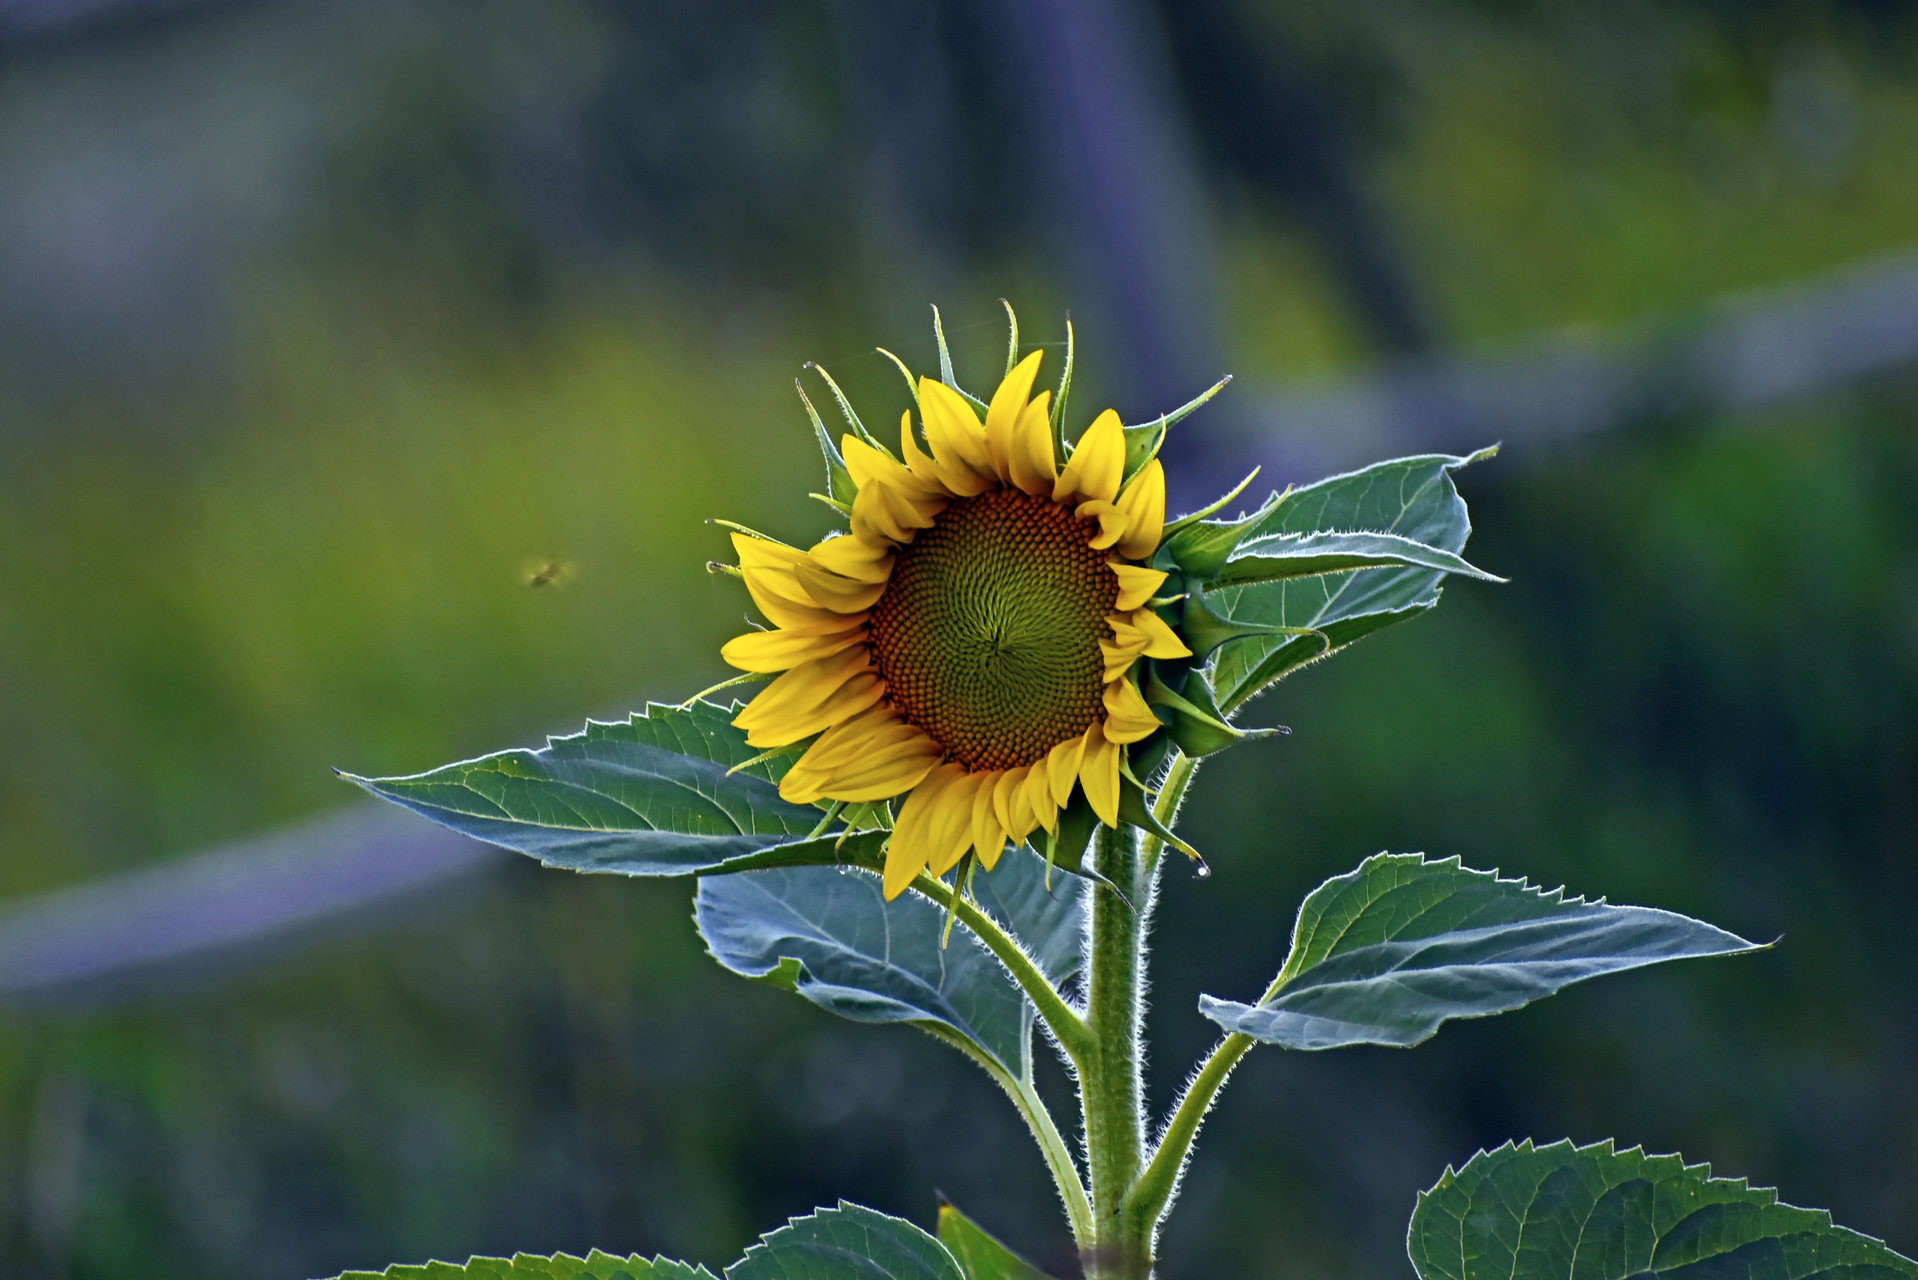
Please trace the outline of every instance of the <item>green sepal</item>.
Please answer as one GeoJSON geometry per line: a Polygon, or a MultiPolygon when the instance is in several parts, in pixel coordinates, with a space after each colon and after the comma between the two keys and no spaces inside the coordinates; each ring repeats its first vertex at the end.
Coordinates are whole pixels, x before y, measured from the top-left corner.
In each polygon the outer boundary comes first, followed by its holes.
{"type": "Polygon", "coordinates": [[[1100,820],[1082,791],[1078,791],[1060,812],[1054,830],[1047,834],[1045,857],[1047,865],[1047,886],[1050,887],[1050,872],[1055,866],[1067,873],[1101,883],[1108,883],[1104,877],[1084,864],[1084,857],[1100,820]]]}
{"type": "Polygon", "coordinates": [[[809,417],[824,459],[827,472],[827,497],[835,502],[850,503],[856,493],[856,489],[842,456],[830,436],[814,406],[805,392],[801,381],[795,378],[795,386],[809,417]]]}
{"type": "Polygon", "coordinates": [[[937,1237],[958,1262],[968,1280],[1051,1280],[1048,1276],[1010,1250],[1001,1242],[974,1223],[941,1196],[937,1225],[937,1237]]]}
{"type": "Polygon", "coordinates": [[[1128,480],[1156,456],[1163,444],[1168,427],[1194,412],[1218,394],[1233,379],[1227,375],[1184,405],[1150,422],[1122,428],[1126,452],[1123,476],[1128,480]]]}
{"type": "Polygon", "coordinates": [[[1142,692],[1148,705],[1169,710],[1173,716],[1168,731],[1170,738],[1185,755],[1196,758],[1207,756],[1242,742],[1272,736],[1285,731],[1278,729],[1241,729],[1229,723],[1217,706],[1208,684],[1201,675],[1189,675],[1183,683],[1183,692],[1175,691],[1154,670],[1142,683],[1142,692]]]}
{"type": "Polygon", "coordinates": [[[1315,628],[1232,621],[1218,615],[1206,604],[1203,592],[1193,591],[1187,595],[1183,603],[1182,617],[1177,629],[1196,659],[1204,658],[1221,645],[1232,640],[1258,636],[1318,636],[1328,651],[1331,646],[1330,638],[1315,628]]]}
{"type": "Polygon", "coordinates": [[[1216,513],[1239,496],[1256,479],[1262,468],[1256,465],[1236,486],[1204,507],[1180,517],[1164,526],[1162,533],[1162,542],[1189,527],[1205,520],[1216,513]]]}
{"type": "Polygon", "coordinates": [[[1205,521],[1182,528],[1163,541],[1157,558],[1169,560],[1171,565],[1191,577],[1208,580],[1215,576],[1244,539],[1265,522],[1289,495],[1289,491],[1273,493],[1259,509],[1236,520],[1223,522],[1205,521]]]}
{"type": "Polygon", "coordinates": [[[1121,821],[1140,828],[1182,852],[1202,868],[1206,866],[1205,860],[1196,849],[1175,834],[1154,815],[1142,788],[1136,781],[1122,775],[1120,783],[1119,814],[1121,821]]]}
{"type": "Polygon", "coordinates": [[[1173,744],[1165,731],[1161,730],[1141,741],[1128,746],[1122,760],[1122,770],[1137,778],[1149,779],[1156,775],[1173,749],[1173,744]]]}
{"type": "Polygon", "coordinates": [[[1071,388],[1074,365],[1075,343],[1073,328],[1069,314],[1066,319],[1065,358],[1057,395],[1051,407],[1050,420],[1055,457],[1063,462],[1068,455],[1063,435],[1063,420],[1067,401],[1071,388]]]}
{"type": "Polygon", "coordinates": [[[847,830],[892,830],[894,820],[890,806],[884,801],[849,803],[844,813],[847,830]]]}
{"type": "Polygon", "coordinates": [[[1150,423],[1122,428],[1122,433],[1125,447],[1124,480],[1128,481],[1142,469],[1146,463],[1156,456],[1163,444],[1167,426],[1166,420],[1158,419],[1150,423]]]}
{"type": "Polygon", "coordinates": [[[937,306],[932,307],[935,336],[938,349],[942,382],[981,410],[987,408],[986,402],[961,387],[957,382],[940,312],[937,306]]]}
{"type": "Polygon", "coordinates": [[[920,405],[918,384],[910,369],[900,357],[886,348],[878,347],[874,350],[892,362],[902,375],[916,409],[920,405]]]}
{"type": "Polygon", "coordinates": [[[829,373],[816,362],[808,362],[804,367],[815,371],[828,386],[849,426],[860,439],[886,457],[895,457],[893,451],[871,433],[865,426],[843,391],[829,373]]]}

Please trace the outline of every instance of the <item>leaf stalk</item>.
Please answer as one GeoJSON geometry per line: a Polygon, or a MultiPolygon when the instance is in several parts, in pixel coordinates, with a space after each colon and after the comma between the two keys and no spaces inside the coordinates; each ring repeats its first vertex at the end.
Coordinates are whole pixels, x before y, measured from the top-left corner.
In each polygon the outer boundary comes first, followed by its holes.
{"type": "Polygon", "coordinates": [[[999,961],[1033,1003],[1040,1016],[1072,1064],[1080,1070],[1095,1048],[1092,1029],[1070,1006],[1015,939],[989,915],[952,886],[922,871],[910,887],[937,905],[952,912],[999,961]]]}

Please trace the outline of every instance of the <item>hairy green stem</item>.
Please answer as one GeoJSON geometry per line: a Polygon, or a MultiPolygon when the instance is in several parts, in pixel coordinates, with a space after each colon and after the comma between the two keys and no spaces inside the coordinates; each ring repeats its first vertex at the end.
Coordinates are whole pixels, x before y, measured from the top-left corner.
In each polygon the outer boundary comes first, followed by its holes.
{"type": "Polygon", "coordinates": [[[1083,1070],[1083,1063],[1093,1050],[1093,1032],[1039,969],[1018,942],[991,917],[954,888],[922,871],[912,883],[913,889],[942,908],[952,910],[999,961],[1022,988],[1073,1065],[1083,1070]]]}
{"type": "Polygon", "coordinates": [[[1095,836],[1094,854],[1097,868],[1120,892],[1100,887],[1092,895],[1088,932],[1087,1022],[1094,1036],[1094,1050],[1079,1071],[1094,1220],[1094,1247],[1084,1258],[1087,1280],[1142,1280],[1152,1272],[1150,1241],[1134,1230],[1120,1211],[1143,1163],[1145,1140],[1142,1068],[1146,933],[1154,880],[1134,830],[1101,828],[1095,836]]]}

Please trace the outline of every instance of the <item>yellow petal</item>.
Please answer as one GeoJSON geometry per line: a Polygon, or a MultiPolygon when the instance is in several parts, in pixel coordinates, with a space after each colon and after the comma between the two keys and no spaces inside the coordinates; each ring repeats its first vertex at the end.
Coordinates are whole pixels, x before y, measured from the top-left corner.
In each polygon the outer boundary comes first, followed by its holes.
{"type": "Polygon", "coordinates": [[[888,846],[882,888],[886,901],[896,899],[937,852],[932,840],[935,830],[939,796],[963,770],[957,765],[946,765],[933,770],[910,794],[902,806],[888,846]]]}
{"type": "Polygon", "coordinates": [[[1118,808],[1120,747],[1104,737],[1100,726],[1095,724],[1085,734],[1085,756],[1080,768],[1080,777],[1088,800],[1097,815],[1107,826],[1118,827],[1118,808]]]}
{"type": "Polygon", "coordinates": [[[885,581],[863,582],[840,575],[809,561],[799,565],[793,573],[797,581],[813,599],[826,608],[847,613],[863,611],[872,607],[885,591],[885,581]]]}
{"type": "Polygon", "coordinates": [[[1107,714],[1103,730],[1104,735],[1110,742],[1129,743],[1143,739],[1162,727],[1137,689],[1127,680],[1122,679],[1106,685],[1102,699],[1107,714]]]}
{"type": "Polygon", "coordinates": [[[805,553],[779,543],[734,531],[729,535],[743,569],[767,569],[790,570],[805,558],[805,553]]]}
{"type": "Polygon", "coordinates": [[[822,797],[855,803],[890,799],[916,787],[938,763],[944,751],[927,738],[916,743],[900,746],[842,766],[815,784],[809,785],[803,781],[794,788],[806,796],[788,795],[783,779],[780,790],[783,797],[798,803],[807,803],[822,797]]]}
{"type": "Polygon", "coordinates": [[[815,635],[836,634],[855,624],[863,624],[866,616],[864,612],[842,613],[814,604],[798,604],[794,597],[805,594],[795,580],[790,578],[776,585],[787,588],[779,591],[767,578],[748,574],[744,580],[753,602],[766,619],[782,630],[815,635]]]}
{"type": "Polygon", "coordinates": [[[1148,641],[1143,653],[1145,657],[1166,659],[1192,656],[1192,652],[1175,631],[1156,614],[1149,609],[1140,608],[1128,615],[1127,621],[1145,635],[1148,641]]]}
{"type": "Polygon", "coordinates": [[[1133,479],[1117,504],[1127,518],[1126,530],[1118,544],[1119,555],[1135,560],[1148,558],[1156,551],[1163,534],[1165,507],[1165,483],[1163,465],[1155,458],[1147,463],[1133,479]]]}
{"type": "Polygon", "coordinates": [[[931,496],[938,491],[935,483],[920,478],[900,462],[853,435],[844,435],[842,439],[842,454],[849,474],[857,488],[863,490],[871,484],[885,484],[914,495],[931,496]]]}
{"type": "Polygon", "coordinates": [[[928,378],[921,378],[919,400],[928,445],[940,466],[942,478],[948,487],[962,496],[973,496],[998,483],[984,432],[971,406],[952,388],[928,378]]]}
{"type": "Polygon", "coordinates": [[[972,817],[979,790],[989,775],[968,773],[956,764],[949,767],[960,770],[961,776],[953,780],[939,797],[932,821],[932,838],[933,854],[930,864],[933,875],[943,875],[952,868],[972,845],[972,817]]]}
{"type": "Polygon", "coordinates": [[[1113,546],[1120,541],[1128,526],[1129,516],[1113,502],[1097,498],[1080,503],[1075,510],[1075,514],[1082,519],[1097,519],[1101,529],[1088,540],[1088,546],[1102,550],[1113,546]]]}
{"type": "Polygon", "coordinates": [[[921,448],[912,430],[910,410],[902,413],[900,428],[901,442],[901,457],[914,476],[931,486],[942,489],[946,487],[935,459],[921,448]]]}
{"type": "Polygon", "coordinates": [[[1082,435],[1067,461],[1053,489],[1053,499],[1058,502],[1098,500],[1109,502],[1117,497],[1124,467],[1125,448],[1122,424],[1116,412],[1108,410],[1098,416],[1082,435]]]}
{"type": "MultiPolygon", "coordinates": [[[[869,540],[851,536],[837,536],[823,540],[809,549],[808,554],[814,563],[834,573],[863,582],[883,582],[887,580],[894,560],[894,547],[890,542],[869,540]]],[[[1120,608],[1125,608],[1122,588],[1120,608]]]]}
{"type": "Polygon", "coordinates": [[[842,719],[871,707],[885,694],[885,684],[875,675],[867,673],[855,677],[817,706],[804,710],[792,710],[776,717],[769,717],[756,728],[747,732],[747,743],[762,750],[793,744],[811,736],[842,719]]]}
{"type": "Polygon", "coordinates": [[[947,500],[942,496],[936,498],[916,497],[889,483],[879,482],[860,489],[854,499],[850,524],[854,535],[868,539],[886,539],[898,544],[908,541],[918,529],[929,527],[947,500]]]}
{"type": "Polygon", "coordinates": [[[1003,849],[1006,838],[1005,828],[994,813],[993,800],[997,779],[996,772],[974,775],[980,779],[979,790],[974,800],[972,816],[972,844],[981,861],[989,870],[1003,849]]]}
{"type": "Polygon", "coordinates": [[[727,641],[721,648],[722,659],[740,670],[759,673],[771,673],[785,671],[803,662],[832,655],[860,642],[866,634],[862,624],[841,632],[816,634],[800,631],[778,630],[751,632],[727,641]]]}
{"type": "Polygon", "coordinates": [[[1050,791],[1055,805],[1063,809],[1069,801],[1088,740],[1084,735],[1056,745],[1047,756],[1047,772],[1050,791]]]}
{"type": "Polygon", "coordinates": [[[804,553],[762,540],[736,534],[732,537],[741,562],[741,576],[757,608],[777,627],[816,633],[842,631],[856,619],[846,616],[859,610],[835,609],[814,597],[798,578],[794,569],[808,559],[804,553]]]}
{"type": "Polygon", "coordinates": [[[1049,775],[1049,761],[1043,760],[1030,767],[1024,791],[1023,804],[1032,811],[1034,822],[1048,832],[1055,830],[1059,806],[1053,801],[1049,775]]]}
{"type": "Polygon", "coordinates": [[[804,664],[778,677],[752,700],[732,722],[746,731],[749,744],[763,749],[790,744],[817,733],[874,705],[884,695],[885,683],[863,666],[842,668],[833,665],[848,657],[857,657],[863,665],[866,655],[857,647],[841,655],[804,664]]]}
{"type": "MultiPolygon", "coordinates": [[[[1115,562],[1109,565],[1119,582],[1119,592],[1114,608],[1119,611],[1129,611],[1143,607],[1157,592],[1169,575],[1165,572],[1115,562]]],[[[817,547],[813,552],[817,558],[817,547]]]]}
{"type": "Polygon", "coordinates": [[[1008,839],[1015,843],[1022,842],[1037,823],[1030,802],[1025,797],[1025,789],[1033,770],[1031,766],[1022,766],[1001,772],[994,785],[993,802],[994,816],[1005,829],[1008,839]]]}
{"type": "MultiPolygon", "coordinates": [[[[938,759],[944,751],[919,729],[904,722],[891,707],[882,702],[865,712],[855,722],[844,722],[829,729],[791,769],[819,776],[826,784],[823,790],[834,798],[850,799],[836,794],[837,790],[866,785],[893,759],[938,759]]],[[[902,786],[889,795],[906,790],[902,786]]]]}
{"type": "Polygon", "coordinates": [[[923,732],[905,722],[892,707],[882,702],[861,713],[828,728],[790,768],[782,782],[782,794],[788,781],[797,788],[823,791],[826,783],[848,769],[857,770],[868,760],[895,750],[914,752],[930,741],[923,732]]]}
{"type": "Polygon", "coordinates": [[[1115,642],[1099,641],[1103,662],[1102,679],[1108,683],[1117,680],[1127,672],[1144,652],[1146,641],[1143,633],[1134,631],[1130,634],[1138,638],[1115,642]]]}
{"type": "Polygon", "coordinates": [[[779,567],[741,566],[740,575],[757,602],[760,595],[769,595],[790,606],[803,609],[820,609],[825,607],[799,580],[793,569],[779,567]]]}
{"type": "Polygon", "coordinates": [[[1005,377],[991,399],[985,421],[985,435],[991,460],[1000,480],[1017,483],[1011,464],[1015,429],[1028,404],[1032,385],[1037,375],[1042,353],[1035,351],[1017,364],[1005,377]]]}
{"type": "Polygon", "coordinates": [[[1042,391],[1019,417],[1014,429],[1009,458],[1011,482],[1029,495],[1040,496],[1049,494],[1057,479],[1049,415],[1050,391],[1042,391]]]}
{"type": "Polygon", "coordinates": [[[869,654],[854,647],[841,653],[799,664],[774,680],[748,703],[733,723],[747,729],[791,709],[803,710],[818,705],[855,675],[870,669],[869,654]]]}
{"type": "MultiPolygon", "coordinates": [[[[1028,766],[1007,772],[1015,781],[1011,784],[1007,804],[1009,820],[1007,824],[1008,838],[1013,845],[1021,845],[1039,824],[1030,796],[1029,781],[1035,770],[1028,766]]],[[[1044,773],[1042,765],[1036,772],[1044,773]]]]}

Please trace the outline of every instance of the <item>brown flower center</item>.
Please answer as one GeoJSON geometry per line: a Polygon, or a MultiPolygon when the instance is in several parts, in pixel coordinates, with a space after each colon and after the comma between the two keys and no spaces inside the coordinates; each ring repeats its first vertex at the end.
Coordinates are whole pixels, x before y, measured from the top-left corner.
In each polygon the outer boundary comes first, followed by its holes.
{"type": "Polygon", "coordinates": [[[1087,545],[1097,526],[1055,503],[1006,486],[970,499],[956,500],[897,554],[890,578],[870,618],[872,658],[896,710],[972,770],[1003,770],[1035,762],[1061,742],[1080,735],[1102,715],[1103,661],[1098,642],[1111,636],[1105,620],[1117,600],[1118,580],[1107,564],[1110,553],[1087,545]]]}

